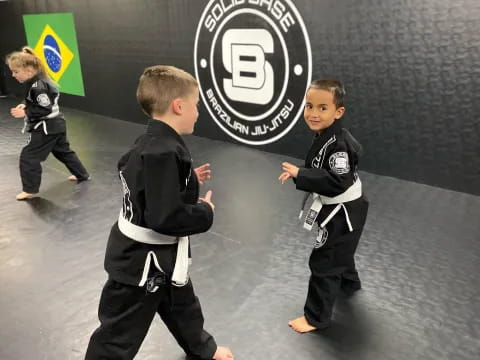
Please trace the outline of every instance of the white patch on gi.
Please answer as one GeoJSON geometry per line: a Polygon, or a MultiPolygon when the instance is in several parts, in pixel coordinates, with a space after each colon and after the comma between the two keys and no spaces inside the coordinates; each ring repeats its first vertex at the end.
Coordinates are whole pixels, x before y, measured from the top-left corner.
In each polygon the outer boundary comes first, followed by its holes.
{"type": "Polygon", "coordinates": [[[133,217],[133,206],[130,197],[130,191],[128,187],[128,185],[123,175],[123,171],[119,171],[119,175],[122,183],[122,187],[124,196],[123,197],[123,205],[122,207],[123,217],[127,220],[131,222],[133,217]]]}
{"type": "Polygon", "coordinates": [[[319,231],[314,245],[314,249],[317,249],[321,247],[326,243],[328,236],[328,231],[326,227],[324,228],[319,228],[319,231]]]}
{"type": "Polygon", "coordinates": [[[41,106],[46,107],[50,105],[50,100],[47,94],[39,94],[37,97],[37,103],[41,106]]]}
{"type": "Polygon", "coordinates": [[[350,170],[348,154],[345,152],[337,152],[333,154],[332,154],[329,159],[329,165],[332,171],[337,174],[345,174],[349,172],[350,170]]]}

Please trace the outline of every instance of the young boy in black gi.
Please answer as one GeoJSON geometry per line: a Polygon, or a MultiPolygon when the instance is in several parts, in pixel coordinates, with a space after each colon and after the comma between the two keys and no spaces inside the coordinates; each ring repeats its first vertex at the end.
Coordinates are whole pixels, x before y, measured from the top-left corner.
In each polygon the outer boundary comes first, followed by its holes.
{"type": "Polygon", "coordinates": [[[310,230],[316,222],[320,229],[309,262],[311,274],[303,316],[288,323],[296,331],[303,333],[328,327],[330,323],[335,300],[340,290],[350,294],[362,287],[355,267],[354,256],[366,219],[368,208],[368,202],[362,194],[361,184],[357,171],[358,160],[361,152],[361,146],[343,126],[341,119],[345,111],[343,100],[345,91],[341,83],[335,80],[315,80],[310,86],[307,92],[304,113],[305,120],[310,129],[316,133],[306,158],[304,167],[299,167],[287,162],[282,164],[283,172],[278,179],[283,183],[292,178],[296,184],[297,189],[313,194],[313,203],[306,215],[304,227],[310,230]]]}
{"type": "Polygon", "coordinates": [[[106,250],[105,267],[109,277],[103,289],[99,306],[100,327],[91,336],[86,355],[86,360],[122,360],[133,359],[146,335],[153,318],[158,313],[178,343],[190,358],[227,360],[234,359],[229,348],[217,347],[213,337],[203,329],[204,321],[199,301],[195,295],[192,283],[188,276],[189,256],[189,236],[206,231],[212,226],[214,206],[211,201],[211,191],[207,192],[204,198],[199,198],[199,185],[210,177],[209,163],[193,170],[190,152],[180,135],[192,133],[198,116],[197,108],[199,97],[197,81],[189,74],[175,67],[159,65],[147,68],[140,78],[137,90],[137,99],[144,112],[150,117],[145,134],[138,138],[131,149],[119,159],[118,168],[123,190],[123,204],[118,220],[112,227],[106,250]]]}
{"type": "Polygon", "coordinates": [[[24,101],[9,111],[13,117],[24,119],[24,130],[30,133],[29,143],[22,149],[20,156],[20,172],[23,191],[16,196],[16,200],[27,200],[39,192],[42,171],[41,162],[45,161],[50,153],[65,165],[72,174],[68,179],[79,182],[87,180],[91,177],[76,154],[71,148],[66,133],[66,122],[59,108],[58,102],[60,93],[57,87],[49,77],[39,57],[28,47],[23,47],[21,51],[13,52],[7,56],[6,61],[15,79],[21,83],[26,83],[26,93],[24,101]]]}

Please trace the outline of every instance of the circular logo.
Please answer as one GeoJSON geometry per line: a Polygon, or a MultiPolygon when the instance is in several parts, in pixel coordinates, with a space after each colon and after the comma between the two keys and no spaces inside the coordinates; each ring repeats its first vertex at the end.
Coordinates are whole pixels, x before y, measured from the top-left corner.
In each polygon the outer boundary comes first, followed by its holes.
{"type": "Polygon", "coordinates": [[[44,54],[47,64],[51,71],[56,73],[61,69],[62,61],[61,55],[60,53],[60,49],[57,42],[53,36],[47,35],[44,40],[43,48],[44,54]]]}
{"type": "Polygon", "coordinates": [[[38,104],[43,107],[46,107],[50,105],[50,100],[47,94],[43,93],[41,94],[39,94],[36,99],[38,104]]]}
{"type": "Polygon", "coordinates": [[[349,158],[347,152],[337,152],[333,154],[332,154],[329,159],[329,165],[332,171],[335,173],[340,175],[345,174],[350,172],[349,158]]]}
{"type": "Polygon", "coordinates": [[[324,228],[319,228],[318,230],[318,234],[314,245],[314,249],[316,249],[320,248],[326,243],[328,236],[328,231],[326,227],[324,228]]]}
{"type": "Polygon", "coordinates": [[[195,74],[199,82],[200,94],[204,104],[212,117],[221,129],[230,136],[243,143],[254,145],[261,145],[271,143],[283,137],[295,124],[303,110],[305,92],[311,80],[311,52],[309,38],[303,21],[291,0],[211,0],[206,7],[199,22],[195,39],[194,60],[195,74]]]}

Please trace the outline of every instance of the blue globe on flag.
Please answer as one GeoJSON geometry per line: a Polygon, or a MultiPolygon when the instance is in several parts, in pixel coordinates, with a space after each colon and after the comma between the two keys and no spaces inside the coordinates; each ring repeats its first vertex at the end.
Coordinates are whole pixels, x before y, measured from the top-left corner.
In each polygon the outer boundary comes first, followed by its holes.
{"type": "Polygon", "coordinates": [[[27,32],[27,36],[29,47],[37,39],[33,49],[35,53],[41,60],[47,73],[60,88],[62,93],[84,96],[83,82],[81,79],[81,70],[79,62],[78,51],[74,29],[72,14],[55,14],[39,15],[25,15],[24,18],[29,25],[26,29],[31,27],[32,33],[27,32]],[[69,39],[69,46],[65,42],[47,22],[51,20],[54,22],[64,37],[69,39]],[[45,23],[42,33],[38,37],[38,28],[45,23]],[[63,18],[65,15],[65,19],[69,20],[69,23],[63,22],[58,19],[59,17],[63,18]],[[65,78],[64,74],[68,74],[65,78]]]}
{"type": "Polygon", "coordinates": [[[48,66],[52,72],[57,72],[61,69],[62,65],[62,58],[60,53],[60,49],[58,44],[54,37],[50,35],[46,35],[44,39],[43,48],[44,55],[48,66]]]}

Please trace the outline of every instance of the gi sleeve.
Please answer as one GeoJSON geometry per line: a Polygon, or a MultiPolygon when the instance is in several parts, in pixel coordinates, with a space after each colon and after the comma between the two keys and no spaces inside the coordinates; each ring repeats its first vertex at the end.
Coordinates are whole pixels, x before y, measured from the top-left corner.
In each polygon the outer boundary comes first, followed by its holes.
{"type": "Polygon", "coordinates": [[[296,181],[296,188],[304,191],[311,192],[330,197],[336,196],[346,191],[355,181],[354,170],[352,166],[348,152],[336,149],[335,151],[331,152],[326,163],[323,168],[300,168],[298,174],[296,181]]]}
{"type": "Polygon", "coordinates": [[[120,172],[124,168],[130,157],[131,153],[130,149],[129,151],[123,154],[118,162],[117,167],[118,172],[120,172]]]}
{"type": "Polygon", "coordinates": [[[46,116],[52,113],[52,108],[54,105],[54,100],[51,95],[46,88],[31,88],[30,92],[30,96],[32,100],[32,103],[27,105],[25,111],[28,118],[41,118],[46,116]]]}
{"type": "Polygon", "coordinates": [[[211,208],[207,203],[201,202],[194,204],[187,204],[183,201],[181,192],[180,181],[187,181],[180,177],[177,158],[175,153],[169,152],[170,153],[152,154],[143,154],[144,179],[145,189],[145,209],[144,216],[147,227],[164,234],[172,236],[185,236],[207,231],[211,226],[213,222],[213,212],[211,208]]]}

